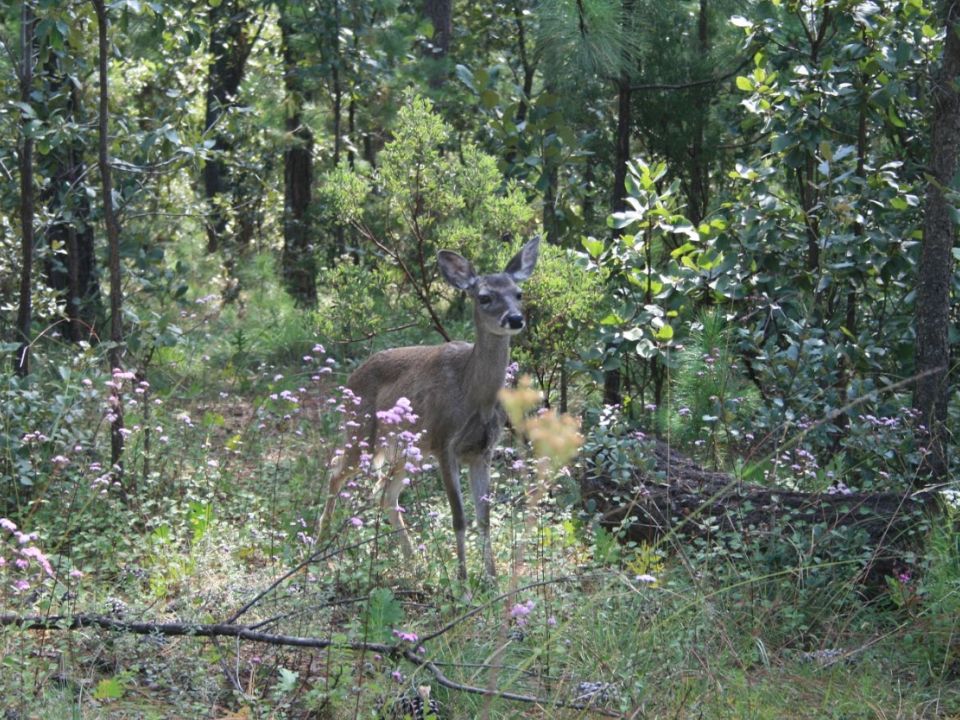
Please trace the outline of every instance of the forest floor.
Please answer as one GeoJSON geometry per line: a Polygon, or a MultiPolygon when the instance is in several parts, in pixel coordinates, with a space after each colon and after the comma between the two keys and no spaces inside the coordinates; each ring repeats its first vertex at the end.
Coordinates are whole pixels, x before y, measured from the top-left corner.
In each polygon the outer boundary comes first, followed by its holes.
{"type": "Polygon", "coordinates": [[[373,718],[412,710],[419,687],[428,686],[439,718],[661,718],[960,718],[960,667],[957,663],[957,548],[931,537],[931,552],[908,574],[888,580],[888,588],[864,588],[858,581],[859,559],[820,559],[784,551],[798,540],[738,547],[666,538],[654,544],[622,544],[582,514],[573,477],[561,472],[531,501],[537,466],[524,444],[510,437],[494,468],[493,537],[500,576],[484,580],[471,532],[468,582],[457,581],[449,509],[431,469],[415,477],[403,501],[418,555],[407,561],[377,510],[367,477],[341,501],[332,538],[317,539],[315,529],[339,422],[332,388],[278,375],[261,385],[212,393],[201,384],[175,401],[170,393],[154,421],[165,426],[165,443],[133,455],[126,471],[139,474],[135,503],[105,500],[96,531],[77,533],[63,553],[84,556],[82,577],[48,586],[26,615],[98,618],[75,630],[0,628],[5,718],[373,718]],[[135,623],[155,624],[153,633],[135,623]]]}

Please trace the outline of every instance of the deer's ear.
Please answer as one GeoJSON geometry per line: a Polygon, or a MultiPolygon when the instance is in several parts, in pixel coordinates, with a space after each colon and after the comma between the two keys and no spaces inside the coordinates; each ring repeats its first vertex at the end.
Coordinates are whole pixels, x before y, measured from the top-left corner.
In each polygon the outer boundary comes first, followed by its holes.
{"type": "Polygon", "coordinates": [[[453,286],[461,290],[468,290],[477,282],[477,276],[471,262],[454,251],[442,250],[438,252],[438,265],[445,280],[453,286]]]}
{"type": "Polygon", "coordinates": [[[536,236],[525,244],[522,248],[510,261],[504,270],[504,274],[508,275],[516,282],[520,282],[529,278],[532,274],[537,262],[539,250],[540,236],[536,236]]]}

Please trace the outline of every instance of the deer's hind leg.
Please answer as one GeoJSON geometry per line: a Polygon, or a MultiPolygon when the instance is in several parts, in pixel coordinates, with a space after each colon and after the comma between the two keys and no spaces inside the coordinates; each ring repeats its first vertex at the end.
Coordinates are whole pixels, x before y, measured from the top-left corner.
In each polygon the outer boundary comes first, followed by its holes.
{"type": "Polygon", "coordinates": [[[355,466],[357,458],[353,458],[346,453],[337,457],[331,465],[331,472],[324,509],[319,521],[319,529],[318,534],[322,537],[328,534],[337,500],[346,479],[357,471],[355,466]]]}
{"type": "Polygon", "coordinates": [[[369,413],[362,415],[363,422],[358,433],[350,437],[330,464],[330,476],[326,501],[319,522],[318,536],[323,537],[329,532],[336,503],[344,483],[348,478],[359,474],[364,471],[365,465],[369,463],[370,456],[365,454],[368,448],[373,447],[376,431],[376,427],[371,418],[369,413]]]}
{"type": "Polygon", "coordinates": [[[399,504],[399,498],[405,486],[403,471],[403,466],[395,463],[382,478],[378,491],[382,510],[386,515],[391,526],[396,530],[402,550],[408,560],[414,556],[414,550],[402,514],[402,510],[399,504]]]}

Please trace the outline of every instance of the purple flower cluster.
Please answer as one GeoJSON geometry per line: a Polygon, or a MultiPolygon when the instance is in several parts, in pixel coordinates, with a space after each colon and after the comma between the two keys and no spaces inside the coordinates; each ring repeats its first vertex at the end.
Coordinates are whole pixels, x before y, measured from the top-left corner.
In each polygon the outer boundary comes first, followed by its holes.
{"type": "Polygon", "coordinates": [[[311,352],[312,354],[303,356],[303,362],[308,365],[315,365],[317,366],[311,378],[315,382],[321,380],[323,375],[327,375],[332,373],[336,362],[333,358],[324,358],[326,351],[324,346],[318,343],[314,345],[311,352]]]}
{"type": "MultiPolygon", "coordinates": [[[[37,539],[37,533],[25,533],[19,530],[16,524],[7,518],[0,518],[0,528],[7,533],[7,553],[0,552],[0,576],[7,575],[10,582],[9,587],[14,594],[21,595],[32,588],[31,575],[40,570],[45,577],[55,578],[55,573],[47,557],[34,543],[37,539]]],[[[42,582],[42,576],[34,582],[42,582]]]]}
{"type": "MultiPolygon", "coordinates": [[[[361,398],[348,388],[340,387],[340,400],[332,398],[327,401],[342,416],[341,425],[347,433],[347,441],[334,452],[334,467],[350,459],[358,472],[370,476],[392,476],[403,471],[402,483],[408,486],[413,476],[431,467],[424,462],[424,455],[419,445],[424,431],[416,431],[415,427],[419,418],[408,398],[400,396],[393,407],[375,413],[378,426],[377,447],[372,447],[363,429],[369,427],[370,415],[360,417],[361,398]],[[393,463],[393,467],[384,467],[384,463],[393,463]]],[[[365,524],[359,513],[361,497],[355,492],[359,485],[357,481],[349,480],[339,494],[341,500],[355,502],[354,516],[348,521],[354,528],[361,528],[365,524]]],[[[404,508],[397,506],[398,511],[405,512],[404,508]]]]}
{"type": "Polygon", "coordinates": [[[534,600],[530,599],[523,603],[517,603],[512,606],[509,613],[512,620],[513,619],[517,626],[522,627],[526,625],[528,621],[528,617],[533,610],[536,604],[534,600]]]}
{"type": "Polygon", "coordinates": [[[397,629],[394,629],[392,632],[393,636],[404,642],[407,642],[412,644],[418,642],[418,635],[414,632],[405,631],[397,629]]]}
{"type": "Polygon", "coordinates": [[[406,423],[414,424],[418,420],[418,416],[413,412],[410,401],[405,397],[400,397],[392,408],[384,411],[378,411],[376,414],[379,422],[388,425],[398,425],[406,423]]]}

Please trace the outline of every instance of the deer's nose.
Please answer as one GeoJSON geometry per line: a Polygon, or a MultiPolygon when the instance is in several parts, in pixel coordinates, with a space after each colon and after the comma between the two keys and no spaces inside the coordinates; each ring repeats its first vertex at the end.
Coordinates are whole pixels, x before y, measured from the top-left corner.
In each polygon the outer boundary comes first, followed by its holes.
{"type": "Polygon", "coordinates": [[[516,313],[506,315],[505,321],[509,328],[515,330],[521,330],[524,326],[524,319],[522,314],[516,313]]]}

